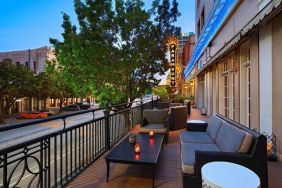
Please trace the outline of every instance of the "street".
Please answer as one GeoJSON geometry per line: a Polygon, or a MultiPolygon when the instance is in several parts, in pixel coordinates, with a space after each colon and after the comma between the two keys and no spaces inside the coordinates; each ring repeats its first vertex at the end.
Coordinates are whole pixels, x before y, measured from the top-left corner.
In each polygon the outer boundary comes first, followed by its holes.
{"type": "MultiPolygon", "coordinates": [[[[3,148],[3,146],[7,146],[7,144],[13,144],[27,140],[34,136],[45,134],[51,132],[55,130],[62,129],[63,127],[63,120],[53,120],[55,121],[46,122],[29,126],[24,127],[11,130],[2,132],[0,132],[0,148],[3,148]]],[[[85,113],[87,114],[83,114],[70,117],[66,119],[66,126],[71,126],[88,121],[94,118],[92,113],[85,113]]],[[[101,110],[95,112],[95,118],[98,118],[103,116],[103,111],[101,110]]]]}

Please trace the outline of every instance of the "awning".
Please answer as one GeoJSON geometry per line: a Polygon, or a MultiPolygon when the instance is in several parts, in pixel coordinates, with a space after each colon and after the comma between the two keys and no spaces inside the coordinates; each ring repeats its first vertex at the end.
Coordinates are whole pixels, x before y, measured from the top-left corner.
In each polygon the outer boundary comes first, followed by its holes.
{"type": "MultiPolygon", "coordinates": [[[[276,11],[279,12],[282,8],[281,6],[279,7],[281,4],[282,0],[273,0],[263,9],[249,22],[243,27],[243,29],[239,32],[220,49],[214,56],[210,58],[203,68],[197,71],[195,74],[196,75],[200,73],[207,67],[220,58],[235,47],[241,40],[243,38],[245,38],[246,34],[256,27],[258,27],[263,21],[267,20],[270,15],[274,15],[272,14],[276,11]]],[[[190,77],[193,75],[189,75],[189,72],[186,77],[190,77]]],[[[192,68],[191,71],[193,68],[192,66],[192,68]]]]}
{"type": "Polygon", "coordinates": [[[235,6],[237,2],[237,0],[218,0],[214,5],[211,10],[211,13],[208,19],[207,23],[204,27],[202,31],[198,41],[195,46],[194,50],[190,60],[188,63],[188,65],[184,71],[184,77],[186,77],[189,75],[196,63],[199,59],[208,45],[209,43],[218,31],[221,26],[232,10],[235,6]]]}

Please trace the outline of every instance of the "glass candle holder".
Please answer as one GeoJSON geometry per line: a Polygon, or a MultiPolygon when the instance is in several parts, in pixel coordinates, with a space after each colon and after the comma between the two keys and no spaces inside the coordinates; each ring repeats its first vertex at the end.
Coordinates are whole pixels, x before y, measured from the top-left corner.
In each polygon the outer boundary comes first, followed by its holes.
{"type": "Polygon", "coordinates": [[[134,150],[136,154],[139,154],[140,152],[140,145],[139,144],[135,144],[135,146],[134,150]]]}
{"type": "Polygon", "coordinates": [[[154,132],[153,131],[149,131],[149,135],[151,139],[152,138],[154,137],[154,132]]]}

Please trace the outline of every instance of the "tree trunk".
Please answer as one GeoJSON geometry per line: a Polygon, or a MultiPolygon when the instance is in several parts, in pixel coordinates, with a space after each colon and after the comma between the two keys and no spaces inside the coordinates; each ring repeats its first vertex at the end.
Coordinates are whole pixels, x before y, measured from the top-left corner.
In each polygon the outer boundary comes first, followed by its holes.
{"type": "Polygon", "coordinates": [[[32,98],[33,97],[29,97],[29,111],[32,112],[33,106],[33,105],[32,102],[33,104],[32,98]]]}
{"type": "Polygon", "coordinates": [[[45,97],[44,102],[44,104],[43,109],[46,110],[47,108],[47,99],[45,97]]]}
{"type": "Polygon", "coordinates": [[[60,100],[60,106],[59,111],[62,112],[62,106],[64,101],[61,97],[60,100]]]}
{"type": "Polygon", "coordinates": [[[5,112],[4,107],[4,101],[1,96],[0,103],[0,124],[4,123],[5,112]]]}
{"type": "Polygon", "coordinates": [[[41,100],[39,96],[37,99],[37,111],[39,111],[39,100],[41,103],[41,100]]]}

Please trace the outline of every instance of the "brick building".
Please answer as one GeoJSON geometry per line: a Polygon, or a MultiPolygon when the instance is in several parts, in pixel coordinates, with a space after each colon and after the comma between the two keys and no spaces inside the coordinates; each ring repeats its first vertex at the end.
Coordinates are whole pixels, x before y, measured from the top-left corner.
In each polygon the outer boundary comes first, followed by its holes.
{"type": "MultiPolygon", "coordinates": [[[[13,63],[17,63],[25,65],[28,68],[36,73],[43,72],[45,68],[45,64],[46,60],[50,60],[55,59],[55,56],[53,52],[50,48],[46,47],[40,47],[42,48],[23,50],[19,51],[3,52],[0,53],[0,62],[5,59],[11,59],[13,63]]],[[[36,98],[32,98],[24,97],[24,98],[17,100],[15,104],[10,109],[9,113],[18,113],[40,109],[45,108],[48,106],[48,101],[50,101],[46,99],[44,100],[37,100],[36,98]]]]}
{"type": "MultiPolygon", "coordinates": [[[[183,47],[182,58],[183,69],[184,71],[192,55],[195,44],[195,35],[192,31],[188,36],[186,41],[183,47]]],[[[187,96],[192,95],[194,96],[194,83],[190,81],[190,82],[184,78],[183,80],[182,89],[182,94],[187,96]]]]}

